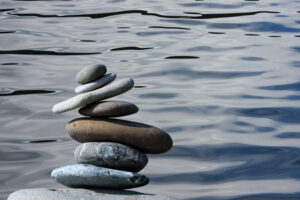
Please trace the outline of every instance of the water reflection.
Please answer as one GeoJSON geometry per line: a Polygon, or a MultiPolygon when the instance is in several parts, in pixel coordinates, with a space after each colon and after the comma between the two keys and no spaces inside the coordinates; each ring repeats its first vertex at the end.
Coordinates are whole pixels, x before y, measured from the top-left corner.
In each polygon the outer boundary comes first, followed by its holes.
{"type": "Polygon", "coordinates": [[[244,116],[258,118],[268,118],[279,122],[286,123],[299,123],[300,119],[300,108],[296,107],[266,107],[264,108],[231,108],[226,110],[226,113],[228,113],[239,116],[244,116]]]}
{"type": "Polygon", "coordinates": [[[279,85],[275,85],[267,86],[259,87],[259,89],[270,90],[289,90],[300,91],[300,82],[295,82],[297,83],[283,84],[279,85]]]}
{"type": "Polygon", "coordinates": [[[282,147],[272,147],[235,144],[229,144],[225,145],[221,145],[207,146],[203,145],[199,146],[189,147],[176,146],[166,157],[174,157],[178,158],[183,157],[187,159],[195,159],[201,161],[208,161],[217,163],[220,162],[229,162],[227,161],[236,162],[238,161],[242,163],[239,165],[228,167],[224,167],[220,169],[195,172],[191,173],[171,174],[156,176],[152,178],[152,182],[178,183],[184,182],[202,184],[214,184],[231,181],[244,180],[275,179],[280,179],[289,178],[300,179],[299,167],[300,163],[300,148],[282,147]]]}
{"type": "Polygon", "coordinates": [[[29,160],[36,159],[40,157],[40,154],[35,152],[31,152],[21,151],[16,148],[10,148],[6,146],[2,146],[1,148],[0,146],[0,156],[1,160],[0,162],[4,162],[19,161],[29,160]]]}
{"type": "Polygon", "coordinates": [[[300,199],[299,174],[300,106],[298,60],[299,48],[297,44],[300,32],[298,16],[299,12],[297,0],[274,2],[254,0],[243,0],[233,2],[198,0],[192,2],[172,1],[145,1],[111,0],[100,2],[96,1],[50,0],[2,0],[0,4],[1,27],[0,32],[0,78],[1,82],[0,99],[0,144],[0,199],[5,199],[10,192],[23,188],[38,187],[60,188],[49,176],[50,171],[57,166],[74,163],[73,152],[78,144],[69,138],[64,131],[68,120],[79,116],[77,111],[56,115],[51,112],[52,105],[73,95],[75,73],[86,66],[102,63],[121,76],[134,78],[136,85],[130,93],[119,96],[117,100],[131,101],[141,106],[142,112],[129,116],[129,120],[152,124],[169,132],[174,141],[174,148],[170,153],[154,156],[142,173],[150,176],[152,181],[148,186],[135,190],[140,192],[166,194],[184,199],[300,199]]]}
{"type": "Polygon", "coordinates": [[[7,88],[0,88],[0,96],[4,96],[21,95],[38,94],[43,94],[56,93],[59,91],[51,90],[39,89],[31,90],[33,89],[26,90],[22,90],[7,88]]]}
{"type": "Polygon", "coordinates": [[[25,55],[46,55],[67,56],[82,55],[86,55],[101,54],[101,52],[67,52],[55,51],[41,50],[25,49],[23,50],[10,50],[0,51],[0,54],[8,54],[25,55]]]}
{"type": "Polygon", "coordinates": [[[67,15],[59,15],[61,14],[55,15],[51,15],[32,13],[21,13],[11,12],[8,14],[19,16],[32,16],[46,18],[50,18],[55,17],[59,18],[80,17],[88,17],[94,19],[108,17],[117,15],[132,14],[139,14],[143,15],[154,16],[162,18],[181,19],[207,19],[220,18],[235,17],[253,15],[264,13],[266,13],[275,14],[279,12],[270,11],[266,11],[246,12],[236,13],[206,14],[201,14],[198,16],[188,16],[180,15],[182,16],[176,15],[164,15],[156,13],[152,13],[145,10],[127,10],[123,11],[114,12],[102,13],[83,14],[67,15]]]}

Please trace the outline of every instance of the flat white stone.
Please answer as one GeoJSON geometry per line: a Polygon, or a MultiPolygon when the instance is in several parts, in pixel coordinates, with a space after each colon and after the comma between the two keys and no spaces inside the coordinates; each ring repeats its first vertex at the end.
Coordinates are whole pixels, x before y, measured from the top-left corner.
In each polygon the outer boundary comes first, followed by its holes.
{"type": "Polygon", "coordinates": [[[33,189],[23,189],[10,194],[7,200],[175,200],[177,199],[165,196],[150,194],[146,194],[128,191],[104,190],[96,190],[98,191],[83,189],[54,189],[38,188],[33,189]]]}
{"type": "Polygon", "coordinates": [[[115,73],[109,73],[96,80],[92,82],[77,86],[75,89],[75,92],[78,93],[82,93],[94,90],[95,89],[101,88],[103,86],[111,82],[117,78],[115,77],[117,77],[115,73]]]}
{"type": "Polygon", "coordinates": [[[126,189],[138,187],[143,186],[149,183],[149,178],[143,175],[135,173],[99,167],[93,165],[83,164],[75,164],[71,165],[62,166],[53,170],[50,176],[57,181],[57,182],[69,187],[76,188],[89,188],[110,189],[126,189]]]}
{"type": "Polygon", "coordinates": [[[88,92],[80,94],[64,101],[57,104],[53,106],[52,111],[55,113],[61,113],[81,107],[85,106],[89,104],[115,96],[116,96],[125,92],[129,90],[133,87],[134,83],[134,82],[131,78],[127,78],[125,79],[121,79],[108,85],[93,91],[88,92]]]}

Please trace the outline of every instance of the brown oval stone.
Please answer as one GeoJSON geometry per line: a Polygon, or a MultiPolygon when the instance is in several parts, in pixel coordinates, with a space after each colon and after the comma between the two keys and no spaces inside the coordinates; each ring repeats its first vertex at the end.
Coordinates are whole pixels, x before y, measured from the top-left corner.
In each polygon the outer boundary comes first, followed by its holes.
{"type": "Polygon", "coordinates": [[[172,148],[172,139],[167,133],[162,130],[152,126],[140,123],[129,121],[113,119],[86,118],[85,118],[78,118],[71,121],[67,124],[66,129],[70,136],[77,141],[82,143],[87,142],[114,142],[124,144],[140,150],[145,153],[151,153],[155,154],[162,153],[166,152],[172,148]]]}
{"type": "Polygon", "coordinates": [[[131,103],[122,101],[101,101],[103,102],[99,102],[80,108],[79,113],[86,116],[103,117],[116,117],[130,115],[135,113],[138,111],[138,107],[135,105],[131,103]]]}

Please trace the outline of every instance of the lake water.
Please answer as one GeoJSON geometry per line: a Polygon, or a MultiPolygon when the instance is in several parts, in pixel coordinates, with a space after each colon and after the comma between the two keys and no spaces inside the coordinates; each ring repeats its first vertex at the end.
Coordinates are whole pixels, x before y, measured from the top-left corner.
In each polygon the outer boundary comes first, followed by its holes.
{"type": "Polygon", "coordinates": [[[151,178],[150,184],[135,191],[168,195],[190,200],[259,199],[300,199],[300,25],[300,0],[267,0],[190,1],[168,0],[164,1],[112,0],[101,1],[89,0],[0,0],[0,7],[0,134],[0,199],[6,199],[9,193],[24,188],[47,187],[63,187],[50,178],[52,168],[67,164],[75,163],[73,152],[78,144],[67,135],[64,128],[67,122],[80,116],[75,110],[57,116],[51,112],[51,106],[74,95],[75,75],[83,67],[99,63],[107,64],[109,72],[116,72],[119,77],[132,77],[135,81],[135,88],[129,92],[112,99],[133,102],[140,108],[139,113],[123,118],[157,126],[167,131],[174,140],[173,150],[161,155],[150,155],[150,162],[142,172],[151,178]]]}

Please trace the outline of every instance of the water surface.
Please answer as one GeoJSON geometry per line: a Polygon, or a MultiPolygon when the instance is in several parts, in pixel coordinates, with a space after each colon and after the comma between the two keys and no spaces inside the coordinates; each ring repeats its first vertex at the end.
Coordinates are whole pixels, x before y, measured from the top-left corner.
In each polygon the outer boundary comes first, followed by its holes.
{"type": "Polygon", "coordinates": [[[151,124],[168,131],[174,140],[174,148],[166,154],[150,156],[150,162],[142,172],[151,178],[150,184],[135,191],[168,195],[186,199],[222,200],[227,199],[300,199],[300,63],[299,56],[300,50],[299,1],[229,0],[196,1],[116,0],[97,1],[93,0],[1,0],[0,5],[0,134],[0,199],[6,199],[9,193],[24,188],[47,187],[63,187],[49,178],[52,168],[75,162],[73,152],[78,143],[70,139],[65,131],[66,123],[80,115],[75,111],[58,115],[51,113],[51,107],[56,103],[74,95],[75,75],[83,67],[99,63],[107,64],[109,72],[117,73],[119,77],[133,77],[136,86],[133,90],[113,99],[133,102],[139,106],[140,112],[125,119],[151,124]]]}

